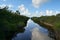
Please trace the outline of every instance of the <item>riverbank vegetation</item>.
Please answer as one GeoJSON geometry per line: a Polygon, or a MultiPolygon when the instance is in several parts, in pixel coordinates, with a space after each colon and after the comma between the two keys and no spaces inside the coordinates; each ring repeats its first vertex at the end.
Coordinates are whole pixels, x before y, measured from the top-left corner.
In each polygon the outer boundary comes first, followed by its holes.
{"type": "Polygon", "coordinates": [[[29,18],[25,16],[19,14],[21,13],[17,10],[16,12],[12,12],[12,11],[7,8],[9,7],[6,7],[1,9],[0,7],[0,40],[11,40],[13,35],[16,33],[21,32],[25,31],[24,30],[25,25],[26,27],[27,21],[29,18]]]}
{"type": "Polygon", "coordinates": [[[53,30],[54,31],[53,35],[54,34],[56,38],[56,40],[60,40],[60,12],[59,14],[50,16],[45,16],[37,17],[33,17],[32,20],[42,26],[48,29],[49,30],[53,30]]]}

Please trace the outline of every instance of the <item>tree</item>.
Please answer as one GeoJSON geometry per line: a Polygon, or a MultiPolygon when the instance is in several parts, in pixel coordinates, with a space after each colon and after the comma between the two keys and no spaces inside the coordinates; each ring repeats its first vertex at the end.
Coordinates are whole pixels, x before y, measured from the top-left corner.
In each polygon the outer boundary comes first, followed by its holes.
{"type": "Polygon", "coordinates": [[[16,14],[20,15],[20,14],[19,10],[16,10],[16,14]]]}
{"type": "Polygon", "coordinates": [[[60,17],[60,13],[59,12],[56,16],[60,17]]]}

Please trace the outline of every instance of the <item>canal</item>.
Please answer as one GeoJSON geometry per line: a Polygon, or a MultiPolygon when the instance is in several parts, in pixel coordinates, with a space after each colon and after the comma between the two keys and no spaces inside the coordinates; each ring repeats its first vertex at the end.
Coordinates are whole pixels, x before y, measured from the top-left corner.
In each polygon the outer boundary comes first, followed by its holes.
{"type": "Polygon", "coordinates": [[[14,40],[55,40],[51,38],[48,36],[48,30],[46,29],[34,22],[30,19],[27,21],[27,24],[25,28],[25,31],[22,33],[15,34],[17,35],[13,38],[11,39],[14,40]]]}

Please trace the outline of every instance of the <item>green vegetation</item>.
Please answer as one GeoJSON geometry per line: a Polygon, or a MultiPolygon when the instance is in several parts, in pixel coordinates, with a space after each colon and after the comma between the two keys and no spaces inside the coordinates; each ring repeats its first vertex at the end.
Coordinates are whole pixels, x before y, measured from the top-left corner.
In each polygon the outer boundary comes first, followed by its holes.
{"type": "Polygon", "coordinates": [[[36,18],[38,17],[35,17],[31,18],[37,21],[40,21],[48,23],[54,25],[54,28],[58,30],[59,28],[60,30],[60,24],[59,26],[60,22],[60,14],[55,15],[57,16],[52,15],[54,16],[43,16],[36,18]]]}
{"type": "Polygon", "coordinates": [[[59,37],[60,33],[60,13],[58,14],[55,16],[56,15],[49,16],[45,16],[37,17],[33,17],[32,20],[42,26],[50,30],[52,30],[52,33],[54,29],[54,35],[55,33],[56,40],[60,40],[60,35],[59,37]],[[49,27],[48,25],[49,23],[49,27]],[[52,25],[54,26],[51,26],[52,25]]]}
{"type": "Polygon", "coordinates": [[[26,26],[27,21],[29,18],[25,16],[19,14],[21,13],[17,10],[16,12],[11,12],[13,11],[8,10],[8,7],[4,7],[6,8],[0,9],[0,40],[11,40],[12,36],[14,36],[14,34],[20,32],[24,31],[24,27],[26,26]]]}

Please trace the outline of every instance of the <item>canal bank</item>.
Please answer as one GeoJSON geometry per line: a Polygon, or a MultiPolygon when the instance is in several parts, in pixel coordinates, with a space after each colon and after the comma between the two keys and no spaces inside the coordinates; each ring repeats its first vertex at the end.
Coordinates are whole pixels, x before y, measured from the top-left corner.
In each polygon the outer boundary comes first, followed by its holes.
{"type": "Polygon", "coordinates": [[[49,23],[44,21],[43,19],[43,22],[40,18],[36,17],[33,17],[32,20],[36,23],[45,28],[48,29],[49,33],[49,35],[50,37],[55,39],[56,40],[60,40],[60,33],[59,29],[56,29],[55,26],[49,23]]]}

